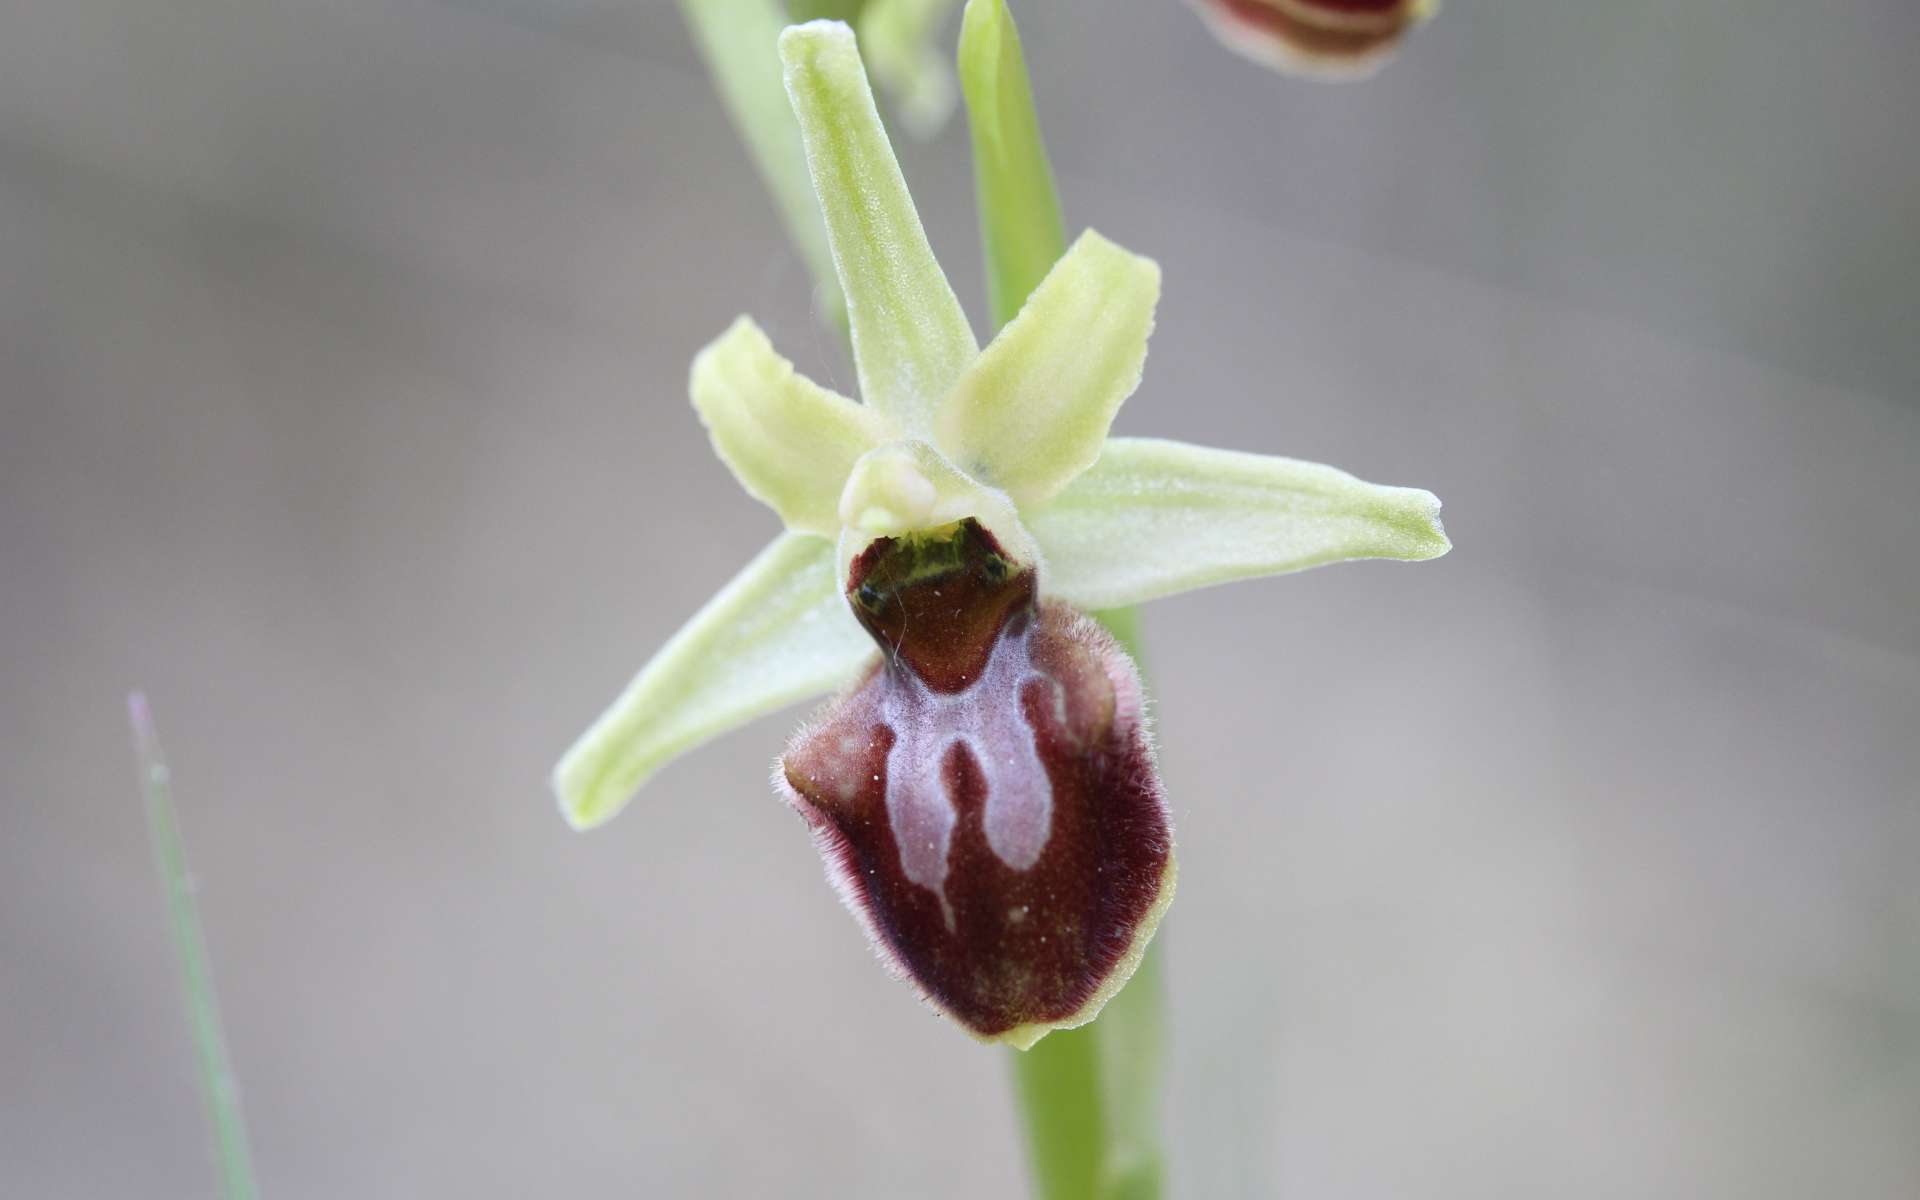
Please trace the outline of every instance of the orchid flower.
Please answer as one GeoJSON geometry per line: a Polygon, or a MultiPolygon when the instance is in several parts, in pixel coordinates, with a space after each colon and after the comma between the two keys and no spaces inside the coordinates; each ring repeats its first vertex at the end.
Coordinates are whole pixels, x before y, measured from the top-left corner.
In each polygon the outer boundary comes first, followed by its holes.
{"type": "Polygon", "coordinates": [[[1369,484],[1329,466],[1156,439],[1109,437],[1115,412],[1139,384],[1161,283],[1157,264],[1090,231],[1084,232],[983,350],[934,256],[877,112],[850,28],[821,20],[785,30],[778,47],[847,310],[860,402],[806,380],[746,316],[695,356],[689,381],[693,404],[721,460],[786,528],[670,640],[558,764],[553,783],[565,818],[581,829],[609,820],[671,758],[769,711],[836,689],[840,696],[801,730],[774,771],[775,788],[808,822],[830,878],[886,963],[974,1037],[1026,1047],[1051,1030],[1088,1022],[1131,975],[1173,893],[1173,840],[1132,661],[1084,611],[1124,606],[1199,587],[1354,558],[1430,559],[1450,549],[1430,492],[1369,484]]]}
{"type": "Polygon", "coordinates": [[[1352,80],[1368,78],[1389,58],[1409,31],[1437,11],[1437,0],[1190,0],[1222,42],[1250,59],[1286,73],[1328,80],[1352,80]]]}

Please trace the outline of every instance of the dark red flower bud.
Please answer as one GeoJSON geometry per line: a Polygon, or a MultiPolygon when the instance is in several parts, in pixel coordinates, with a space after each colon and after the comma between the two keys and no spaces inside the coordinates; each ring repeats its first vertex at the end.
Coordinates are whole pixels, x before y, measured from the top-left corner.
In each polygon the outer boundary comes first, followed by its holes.
{"type": "Polygon", "coordinates": [[[853,562],[848,588],[852,608],[886,653],[872,674],[796,735],[776,775],[778,788],[809,822],[833,883],[885,961],[977,1037],[1028,1046],[1047,1031],[1089,1021],[1131,973],[1172,893],[1174,869],[1170,823],[1143,722],[1140,683],[1130,659],[1097,623],[1064,605],[1037,600],[1035,571],[1008,558],[986,529],[968,520],[935,533],[877,540],[853,562]]]}
{"type": "Polygon", "coordinates": [[[1193,0],[1223,42],[1254,59],[1290,72],[1329,77],[1361,77],[1373,72],[1411,28],[1430,15],[1435,6],[1432,0],[1193,0]]]}

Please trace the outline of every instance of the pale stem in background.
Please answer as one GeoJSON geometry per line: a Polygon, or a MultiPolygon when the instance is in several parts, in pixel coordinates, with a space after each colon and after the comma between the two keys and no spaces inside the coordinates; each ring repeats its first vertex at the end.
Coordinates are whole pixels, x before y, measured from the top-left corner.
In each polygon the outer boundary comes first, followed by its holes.
{"type": "Polygon", "coordinates": [[[815,308],[827,323],[845,332],[845,300],[839,284],[799,134],[785,89],[777,42],[789,19],[779,0],[680,0],[681,9],[738,133],[747,146],[791,240],[805,263],[812,282],[815,308]]]}

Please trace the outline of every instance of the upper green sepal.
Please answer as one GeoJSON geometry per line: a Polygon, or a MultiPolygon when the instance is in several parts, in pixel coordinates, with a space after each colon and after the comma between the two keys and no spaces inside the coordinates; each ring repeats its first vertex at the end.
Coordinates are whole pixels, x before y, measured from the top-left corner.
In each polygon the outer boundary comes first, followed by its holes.
{"type": "Polygon", "coordinates": [[[931,249],[873,100],[851,29],[839,22],[817,21],[784,30],[779,42],[787,89],[797,118],[840,281],[847,298],[852,347],[863,399],[913,435],[926,430],[933,403],[946,394],[978,353],[978,345],[960,305],[931,249]]]}

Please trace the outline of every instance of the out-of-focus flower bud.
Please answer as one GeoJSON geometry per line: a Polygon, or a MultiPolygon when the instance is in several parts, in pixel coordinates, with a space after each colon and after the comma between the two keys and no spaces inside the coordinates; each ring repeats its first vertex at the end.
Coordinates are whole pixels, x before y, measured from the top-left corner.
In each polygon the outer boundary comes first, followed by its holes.
{"type": "Polygon", "coordinates": [[[1369,76],[1391,55],[1408,31],[1432,15],[1437,7],[1435,0],[1191,0],[1221,40],[1249,58],[1288,73],[1332,80],[1360,79],[1369,76]]]}

